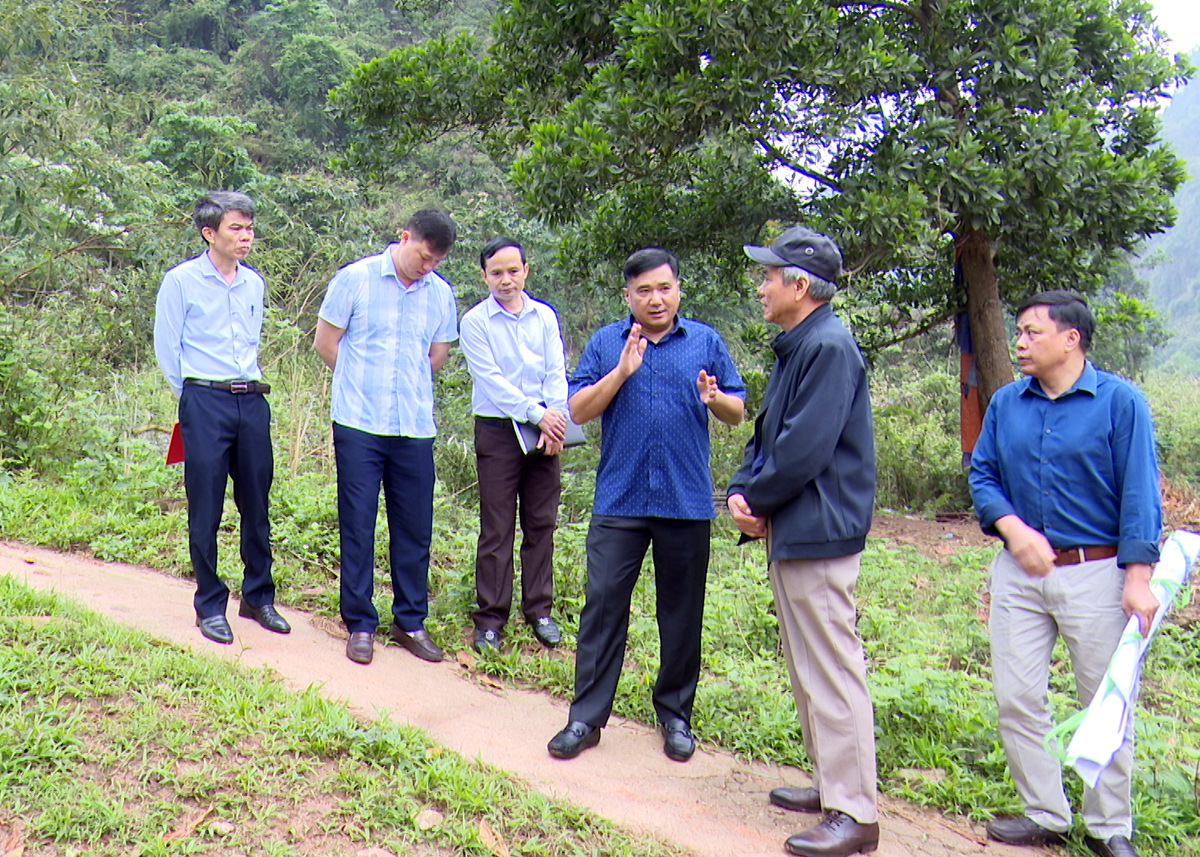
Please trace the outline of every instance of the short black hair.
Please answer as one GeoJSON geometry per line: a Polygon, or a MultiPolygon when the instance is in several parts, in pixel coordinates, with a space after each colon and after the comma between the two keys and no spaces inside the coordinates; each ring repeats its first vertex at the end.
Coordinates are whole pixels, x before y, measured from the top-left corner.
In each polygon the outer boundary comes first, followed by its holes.
{"type": "Polygon", "coordinates": [[[645,248],[635,252],[628,257],[624,265],[623,272],[625,283],[629,284],[635,278],[646,272],[665,265],[669,266],[674,277],[678,279],[679,266],[678,259],[671,253],[660,248],[645,248]]]}
{"type": "Polygon", "coordinates": [[[245,194],[239,192],[223,191],[209,191],[199,198],[195,204],[193,212],[193,224],[202,237],[204,228],[218,229],[223,218],[229,211],[237,211],[253,221],[255,214],[255,206],[253,200],[245,194]]]}
{"type": "Polygon", "coordinates": [[[519,252],[522,264],[526,264],[526,258],[522,245],[515,240],[505,236],[497,236],[486,243],[482,249],[480,255],[480,261],[481,269],[486,270],[488,260],[501,250],[510,247],[515,247],[519,252]]]}
{"type": "Polygon", "coordinates": [[[1039,306],[1047,306],[1049,317],[1055,322],[1057,330],[1076,329],[1080,336],[1080,350],[1086,354],[1090,347],[1095,327],[1095,319],[1083,296],[1067,290],[1051,290],[1036,294],[1026,299],[1018,308],[1016,314],[1017,318],[1028,309],[1039,306]]]}
{"type": "Polygon", "coordinates": [[[436,253],[449,253],[457,239],[457,230],[448,213],[437,209],[421,209],[413,214],[404,227],[416,241],[425,241],[436,253]]]}

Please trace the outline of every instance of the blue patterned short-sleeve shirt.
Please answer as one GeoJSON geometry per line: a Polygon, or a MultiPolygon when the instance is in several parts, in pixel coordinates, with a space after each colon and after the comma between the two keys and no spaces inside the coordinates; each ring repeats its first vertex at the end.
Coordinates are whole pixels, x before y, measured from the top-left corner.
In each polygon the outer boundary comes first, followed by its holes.
{"type": "MultiPolygon", "coordinates": [[[[714,518],[713,487],[709,467],[708,409],[700,400],[696,381],[701,369],[716,377],[721,390],[744,399],[745,388],[721,337],[707,325],[679,317],[675,328],[657,343],[648,342],[642,365],[624,383],[602,415],[601,455],[596,477],[593,514],[602,515],[700,520],[714,518]]],[[[569,384],[569,395],[596,383],[616,366],[632,325],[630,318],[601,327],[587,344],[569,384]]]]}

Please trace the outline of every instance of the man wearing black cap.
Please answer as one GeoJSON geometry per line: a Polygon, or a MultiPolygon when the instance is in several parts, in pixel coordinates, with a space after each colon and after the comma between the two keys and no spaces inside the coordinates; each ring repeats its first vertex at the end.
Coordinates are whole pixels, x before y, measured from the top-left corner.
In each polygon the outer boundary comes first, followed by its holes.
{"type": "Polygon", "coordinates": [[[831,239],[802,227],[790,228],[768,247],[745,246],[747,256],[765,267],[758,291],[765,319],[783,328],[772,344],[776,359],[751,440],[728,489],[728,508],[746,538],[767,538],[769,570],[782,641],[807,754],[814,765],[813,788],[775,788],[769,800],[786,809],[824,814],[822,822],[786,840],[787,851],[805,857],[839,857],[874,850],[878,844],[873,710],[866,684],[862,645],[855,628],[854,588],[872,513],[875,484],[872,420],[865,364],[854,339],[828,306],[841,272],[841,253],[831,239]]]}

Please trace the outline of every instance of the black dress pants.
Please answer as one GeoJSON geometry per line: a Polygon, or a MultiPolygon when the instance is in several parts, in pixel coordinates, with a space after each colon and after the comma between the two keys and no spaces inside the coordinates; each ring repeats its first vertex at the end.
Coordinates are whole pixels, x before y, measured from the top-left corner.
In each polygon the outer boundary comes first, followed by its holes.
{"type": "Polygon", "coordinates": [[[273,453],[270,435],[270,406],[262,393],[235,393],[187,383],[182,390],[178,413],[184,448],[184,482],[188,505],[189,550],[197,587],[193,606],[201,619],[225,613],[229,591],[217,572],[217,533],[222,518],[227,480],[232,479],[234,500],[241,517],[240,552],[244,570],[241,592],[244,601],[256,608],[275,601],[267,498],[273,479],[273,453]]]}
{"type": "Polygon", "coordinates": [[[508,621],[513,596],[514,568],[513,554],[518,507],[522,532],[521,563],[522,612],[529,623],[550,615],[553,593],[553,540],[560,495],[560,458],[536,452],[523,453],[517,440],[512,420],[476,416],[474,433],[479,492],[480,526],[475,569],[478,608],[472,614],[475,628],[500,631],[508,621]]]}
{"type": "Polygon", "coordinates": [[[570,710],[570,719],[603,728],[610,717],[624,656],[632,594],[647,550],[651,545],[656,586],[656,615],[660,638],[660,666],[653,692],[653,705],[659,720],[678,717],[690,723],[699,674],[701,638],[711,524],[710,520],[593,516],[587,537],[588,579],[585,605],[580,618],[576,659],[575,697],[570,710]]]}

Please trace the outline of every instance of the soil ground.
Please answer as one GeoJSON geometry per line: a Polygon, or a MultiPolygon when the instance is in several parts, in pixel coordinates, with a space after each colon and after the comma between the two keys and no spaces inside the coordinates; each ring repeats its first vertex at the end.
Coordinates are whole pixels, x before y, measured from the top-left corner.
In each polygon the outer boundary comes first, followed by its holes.
{"type": "MultiPolygon", "coordinates": [[[[783,854],[783,840],[817,819],[773,808],[766,800],[767,791],[779,784],[808,785],[806,774],[799,769],[745,762],[702,743],[690,763],[678,764],[663,756],[660,739],[651,728],[614,718],[605,730],[599,746],[570,761],[553,760],[544,745],[566,721],[567,703],[542,693],[504,687],[470,670],[470,658],[433,665],[418,660],[396,645],[377,644],[375,662],[365,667],[348,662],[334,622],[283,608],[294,629],[289,636],[274,635],[228,609],[235,635],[234,646],[218,646],[202,638],[194,625],[191,582],[144,569],[0,541],[0,571],[41,590],[52,590],[112,619],[206,656],[227,658],[253,667],[268,666],[287,686],[300,690],[313,686],[365,717],[385,716],[420,727],[438,744],[511,773],[547,795],[583,806],[629,830],[647,834],[698,855],[752,857],[783,854]]],[[[987,841],[981,826],[890,799],[882,799],[880,857],[939,857],[980,854],[1008,857],[1055,852],[1015,848],[987,841]]],[[[988,543],[972,520],[960,518],[940,522],[901,516],[881,516],[872,535],[909,545],[930,555],[988,543]]]]}

